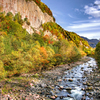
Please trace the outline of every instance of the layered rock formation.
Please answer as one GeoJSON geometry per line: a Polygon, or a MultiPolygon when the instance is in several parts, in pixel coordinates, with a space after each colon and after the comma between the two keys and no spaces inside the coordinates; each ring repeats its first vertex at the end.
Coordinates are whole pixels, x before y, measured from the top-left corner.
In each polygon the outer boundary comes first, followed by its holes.
{"type": "Polygon", "coordinates": [[[52,21],[53,23],[53,17],[49,16],[47,13],[43,13],[41,10],[34,1],[29,2],[31,1],[26,2],[25,0],[0,0],[0,5],[1,11],[5,11],[5,13],[12,12],[15,16],[16,13],[20,12],[20,13],[22,17],[23,20],[26,16],[28,18],[30,22],[30,26],[29,26],[28,26],[24,24],[24,26],[22,27],[26,28],[26,29],[29,33],[33,33],[32,32],[31,26],[30,28],[31,25],[33,28],[38,28],[42,25],[41,24],[52,21]]]}

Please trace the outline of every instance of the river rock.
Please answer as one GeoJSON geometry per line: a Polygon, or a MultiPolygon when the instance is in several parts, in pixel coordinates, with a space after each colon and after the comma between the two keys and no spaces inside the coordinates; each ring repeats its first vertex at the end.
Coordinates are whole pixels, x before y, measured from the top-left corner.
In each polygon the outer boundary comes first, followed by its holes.
{"type": "Polygon", "coordinates": [[[93,85],[98,86],[100,87],[100,83],[96,83],[93,85]]]}
{"type": "Polygon", "coordinates": [[[85,88],[80,89],[84,91],[85,91],[85,88]]]}
{"type": "Polygon", "coordinates": [[[86,82],[83,82],[83,85],[86,85],[86,82]]]}
{"type": "Polygon", "coordinates": [[[85,96],[81,98],[83,99],[80,100],[86,100],[86,97],[85,96]]]}
{"type": "Polygon", "coordinates": [[[84,69],[84,67],[81,67],[81,69],[84,69]]]}
{"type": "Polygon", "coordinates": [[[67,80],[71,82],[74,80],[72,79],[67,80]]]}
{"type": "Polygon", "coordinates": [[[92,86],[92,84],[88,82],[87,81],[86,85],[91,86],[92,86]]]}
{"type": "Polygon", "coordinates": [[[56,95],[55,95],[54,94],[55,98],[59,97],[56,95]]]}
{"type": "Polygon", "coordinates": [[[63,99],[63,96],[61,96],[60,99],[63,99]]]}
{"type": "Polygon", "coordinates": [[[62,80],[67,81],[67,79],[64,79],[62,80]]]}
{"type": "Polygon", "coordinates": [[[39,86],[41,86],[43,88],[47,87],[47,85],[43,83],[39,86]]]}
{"type": "Polygon", "coordinates": [[[87,87],[86,90],[93,90],[93,87],[87,87]]]}
{"type": "Polygon", "coordinates": [[[49,97],[52,99],[56,99],[56,97],[54,96],[49,97]]]}
{"type": "Polygon", "coordinates": [[[67,97],[71,97],[68,93],[67,97]]]}
{"type": "Polygon", "coordinates": [[[63,89],[65,87],[61,86],[60,85],[60,89],[63,89]]]}
{"type": "Polygon", "coordinates": [[[67,86],[66,90],[72,90],[72,88],[68,87],[67,86]]]}
{"type": "Polygon", "coordinates": [[[61,82],[62,82],[62,79],[59,79],[56,81],[61,82]]]}

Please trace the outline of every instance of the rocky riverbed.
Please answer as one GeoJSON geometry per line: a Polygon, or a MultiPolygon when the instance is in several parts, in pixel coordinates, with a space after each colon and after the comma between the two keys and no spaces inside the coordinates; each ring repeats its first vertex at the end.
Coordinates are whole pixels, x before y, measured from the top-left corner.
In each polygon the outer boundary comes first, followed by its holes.
{"type": "Polygon", "coordinates": [[[95,60],[92,58],[87,57],[83,57],[83,58],[76,62],[69,64],[61,65],[51,70],[42,72],[38,74],[30,73],[32,74],[24,74],[19,77],[14,77],[10,79],[6,79],[2,81],[0,81],[0,100],[99,100],[100,98],[100,73],[98,69],[97,71],[97,68],[95,60]]]}

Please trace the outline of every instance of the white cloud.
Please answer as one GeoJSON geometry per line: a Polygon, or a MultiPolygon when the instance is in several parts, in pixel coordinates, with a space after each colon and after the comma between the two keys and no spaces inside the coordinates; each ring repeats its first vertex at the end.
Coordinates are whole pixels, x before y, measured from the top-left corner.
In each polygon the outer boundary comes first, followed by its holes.
{"type": "Polygon", "coordinates": [[[66,30],[75,32],[81,36],[84,36],[90,38],[100,38],[100,22],[99,24],[100,20],[95,20],[97,19],[93,20],[88,20],[76,21],[72,23],[74,24],[71,24],[67,27],[65,28],[66,30]]]}
{"type": "Polygon", "coordinates": [[[74,18],[72,15],[68,14],[68,15],[70,18],[74,18]]]}
{"type": "Polygon", "coordinates": [[[77,33],[81,36],[88,37],[90,39],[100,39],[100,32],[80,32],[82,33],[77,33]]]}
{"type": "Polygon", "coordinates": [[[75,11],[79,12],[80,10],[76,8],[75,7],[75,11]]]}
{"type": "Polygon", "coordinates": [[[97,0],[93,3],[98,5],[95,5],[97,6],[91,5],[92,6],[85,5],[84,10],[85,8],[85,13],[92,16],[96,18],[99,18],[100,16],[100,7],[99,3],[100,5],[100,0],[97,0]]]}
{"type": "Polygon", "coordinates": [[[92,19],[92,17],[88,17],[88,19],[92,19]]]}
{"type": "Polygon", "coordinates": [[[97,0],[93,3],[97,4],[100,4],[100,0],[97,0]]]}
{"type": "Polygon", "coordinates": [[[93,22],[89,23],[85,23],[73,24],[67,27],[68,28],[73,29],[86,28],[90,28],[100,26],[100,23],[98,22],[94,23],[93,22]]]}
{"type": "Polygon", "coordinates": [[[52,10],[54,17],[58,17],[59,15],[62,16],[64,15],[62,13],[58,11],[52,10]]]}

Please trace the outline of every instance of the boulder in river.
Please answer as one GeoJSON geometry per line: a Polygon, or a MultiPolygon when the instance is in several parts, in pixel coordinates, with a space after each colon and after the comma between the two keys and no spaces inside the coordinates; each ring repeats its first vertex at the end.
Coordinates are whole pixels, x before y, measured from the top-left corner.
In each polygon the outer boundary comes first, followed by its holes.
{"type": "Polygon", "coordinates": [[[54,96],[49,97],[52,99],[56,99],[56,97],[54,96]]]}
{"type": "Polygon", "coordinates": [[[93,87],[87,87],[86,90],[89,90],[87,91],[92,90],[93,90],[93,87]]]}
{"type": "Polygon", "coordinates": [[[59,79],[56,81],[61,82],[62,82],[62,79],[59,79]]]}
{"type": "Polygon", "coordinates": [[[67,86],[66,90],[72,90],[72,88],[68,87],[67,86]]]}
{"type": "Polygon", "coordinates": [[[74,80],[72,79],[67,80],[71,82],[74,80]]]}

